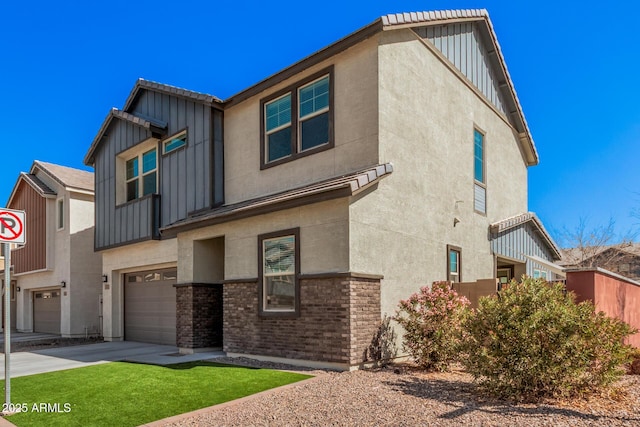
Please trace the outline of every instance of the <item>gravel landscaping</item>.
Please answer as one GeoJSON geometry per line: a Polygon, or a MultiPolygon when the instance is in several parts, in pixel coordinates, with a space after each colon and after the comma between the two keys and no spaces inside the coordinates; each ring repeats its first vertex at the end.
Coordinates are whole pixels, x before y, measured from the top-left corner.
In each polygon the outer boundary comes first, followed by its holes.
{"type": "MultiPolygon", "coordinates": [[[[624,391],[585,400],[566,402],[548,402],[537,404],[515,404],[483,398],[476,390],[469,375],[459,370],[447,373],[425,373],[406,365],[400,365],[380,369],[340,373],[308,370],[303,372],[317,376],[313,379],[219,406],[163,425],[168,426],[371,426],[414,426],[419,425],[442,426],[634,426],[640,425],[640,376],[624,376],[619,385],[624,391]]],[[[295,367],[261,363],[244,359],[222,358],[215,361],[301,371],[295,367]]]]}

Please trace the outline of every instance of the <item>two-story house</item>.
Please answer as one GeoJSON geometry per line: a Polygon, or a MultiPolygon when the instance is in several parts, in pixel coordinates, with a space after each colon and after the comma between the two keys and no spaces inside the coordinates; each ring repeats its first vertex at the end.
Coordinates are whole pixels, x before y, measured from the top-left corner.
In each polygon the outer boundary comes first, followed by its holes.
{"type": "Polygon", "coordinates": [[[122,109],[111,109],[86,155],[85,163],[96,168],[96,249],[103,255],[103,269],[109,280],[104,286],[105,340],[127,339],[175,344],[184,352],[220,345],[229,354],[348,369],[367,361],[370,342],[384,316],[394,314],[398,301],[435,280],[465,281],[551,272],[552,261],[560,257],[557,248],[537,217],[527,211],[527,167],[538,164],[538,156],[486,10],[468,10],[388,15],[224,101],[208,95],[143,80],[137,82],[122,109]]]}
{"type": "Polygon", "coordinates": [[[13,246],[11,253],[12,300],[11,315],[11,327],[23,332],[43,332],[57,334],[67,337],[76,337],[101,334],[101,308],[102,268],[101,255],[93,252],[94,216],[94,173],[35,160],[29,173],[21,173],[14,186],[6,206],[11,209],[24,211],[26,215],[26,244],[13,246]]]}

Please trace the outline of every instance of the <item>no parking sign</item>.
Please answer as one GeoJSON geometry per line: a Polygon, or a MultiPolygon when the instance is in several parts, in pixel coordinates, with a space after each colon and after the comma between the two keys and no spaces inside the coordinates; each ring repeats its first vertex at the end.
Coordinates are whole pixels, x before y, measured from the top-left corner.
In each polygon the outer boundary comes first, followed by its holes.
{"type": "Polygon", "coordinates": [[[20,211],[0,208],[0,242],[22,244],[26,244],[25,221],[25,211],[20,211]]]}

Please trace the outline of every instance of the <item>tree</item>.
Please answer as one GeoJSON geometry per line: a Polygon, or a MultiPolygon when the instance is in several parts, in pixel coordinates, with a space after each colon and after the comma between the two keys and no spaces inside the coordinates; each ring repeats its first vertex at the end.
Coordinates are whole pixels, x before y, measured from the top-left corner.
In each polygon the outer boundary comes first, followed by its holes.
{"type": "Polygon", "coordinates": [[[586,218],[581,218],[578,225],[572,230],[565,228],[561,235],[564,257],[563,264],[581,267],[601,267],[606,268],[617,264],[625,257],[626,251],[634,247],[634,241],[639,233],[630,231],[620,237],[615,232],[615,220],[611,217],[607,224],[589,228],[586,218]]]}

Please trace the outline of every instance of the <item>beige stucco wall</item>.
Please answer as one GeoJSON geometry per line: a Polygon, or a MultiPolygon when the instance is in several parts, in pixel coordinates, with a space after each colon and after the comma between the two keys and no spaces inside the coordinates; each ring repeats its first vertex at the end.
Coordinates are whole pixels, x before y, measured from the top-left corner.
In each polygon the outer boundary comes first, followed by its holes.
{"type": "MultiPolygon", "coordinates": [[[[349,230],[348,219],[348,200],[343,198],[314,204],[207,227],[178,234],[178,250],[180,254],[178,269],[178,283],[188,283],[194,281],[194,241],[203,240],[224,236],[224,279],[242,279],[258,277],[258,235],[296,227],[300,227],[300,249],[301,263],[300,272],[304,274],[347,271],[349,266],[348,239],[349,230]]],[[[196,268],[196,281],[206,281],[196,268]]]]}
{"type": "Polygon", "coordinates": [[[177,266],[177,239],[168,239],[160,241],[148,241],[110,249],[100,252],[102,256],[102,274],[107,275],[108,281],[102,284],[103,294],[102,312],[104,317],[103,322],[103,335],[106,341],[120,340],[124,339],[123,284],[123,274],[131,272],[173,267],[177,266]]]}
{"type": "Polygon", "coordinates": [[[67,288],[70,309],[69,320],[70,324],[69,331],[71,335],[96,334],[100,333],[100,303],[102,292],[102,257],[100,253],[94,252],[94,207],[93,196],[82,194],[72,193],[69,200],[68,219],[69,223],[70,273],[67,288]]]}
{"type": "Polygon", "coordinates": [[[494,263],[488,239],[488,228],[490,223],[527,210],[527,170],[516,139],[512,129],[408,30],[383,32],[378,54],[380,162],[393,162],[394,172],[380,183],[379,188],[367,196],[353,200],[350,209],[350,266],[353,271],[385,274],[382,289],[382,313],[393,313],[399,300],[418,290],[419,286],[447,278],[447,244],[461,247],[462,278],[465,282],[494,276],[494,263]],[[475,213],[473,202],[473,134],[474,126],[485,132],[485,154],[487,193],[487,216],[475,213]],[[454,227],[454,218],[461,221],[454,227]]]}
{"type": "Polygon", "coordinates": [[[224,128],[226,145],[225,152],[225,199],[228,204],[292,188],[368,167],[377,163],[377,84],[377,58],[376,41],[372,39],[351,48],[269,89],[226,110],[224,128]],[[335,148],[260,171],[260,100],[325,68],[334,64],[334,90],[335,148]]]}
{"type": "Polygon", "coordinates": [[[16,314],[16,328],[20,331],[33,331],[33,292],[46,289],[59,289],[61,293],[61,312],[60,331],[62,336],[67,337],[81,336],[99,333],[98,311],[99,311],[98,299],[101,292],[101,255],[93,252],[93,196],[89,194],[70,192],[42,172],[40,178],[57,193],[57,197],[46,200],[47,270],[27,273],[13,276],[21,290],[16,296],[17,309],[16,314]],[[57,200],[64,200],[64,227],[59,230],[57,226],[57,200]],[[66,282],[66,288],[61,288],[61,281],[66,282]]]}

